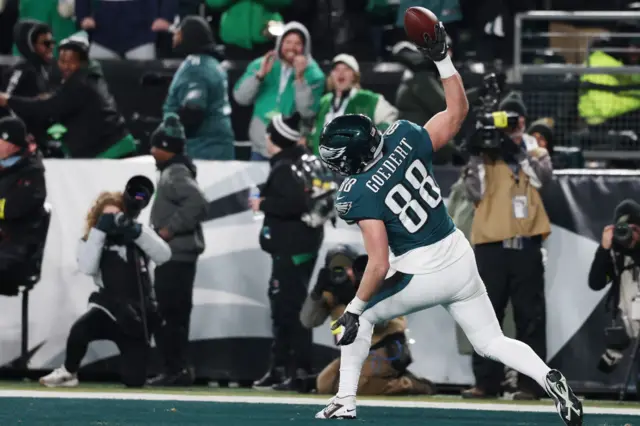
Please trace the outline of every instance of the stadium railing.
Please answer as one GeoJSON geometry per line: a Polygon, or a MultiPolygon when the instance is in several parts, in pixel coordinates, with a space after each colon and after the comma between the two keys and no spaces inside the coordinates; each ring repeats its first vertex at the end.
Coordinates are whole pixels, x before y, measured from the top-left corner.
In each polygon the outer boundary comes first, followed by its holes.
{"type": "MultiPolygon", "coordinates": [[[[564,59],[572,53],[575,57],[588,58],[593,50],[593,43],[606,35],[610,39],[640,37],[640,24],[638,33],[601,30],[554,31],[550,29],[546,31],[535,31],[525,25],[525,21],[562,22],[591,22],[599,24],[640,21],[640,12],[597,12],[531,11],[515,15],[514,64],[510,87],[521,92],[529,113],[530,121],[547,116],[554,120],[555,144],[579,147],[583,150],[585,158],[594,160],[615,159],[640,160],[640,108],[599,126],[588,125],[579,113],[578,106],[580,96],[590,90],[616,93],[625,92],[624,96],[640,98],[640,85],[612,86],[596,85],[583,81],[582,76],[592,74],[627,75],[640,74],[640,66],[636,65],[617,67],[591,67],[586,60],[580,63],[569,63],[564,59]],[[539,40],[544,39],[550,42],[555,38],[570,38],[582,39],[572,48],[546,47],[529,47],[540,45],[539,40]]],[[[634,51],[630,48],[606,47],[598,49],[608,53],[621,53],[634,51]]],[[[606,110],[608,105],[600,104],[606,110]]]]}

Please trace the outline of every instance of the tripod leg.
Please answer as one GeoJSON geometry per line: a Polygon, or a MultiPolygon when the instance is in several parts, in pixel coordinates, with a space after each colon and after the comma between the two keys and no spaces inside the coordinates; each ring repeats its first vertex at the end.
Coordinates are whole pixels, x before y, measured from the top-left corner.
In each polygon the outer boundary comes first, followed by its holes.
{"type": "Polygon", "coordinates": [[[627,388],[633,369],[635,365],[639,347],[640,347],[640,336],[635,338],[632,353],[628,368],[627,367],[627,372],[625,376],[625,380],[620,390],[619,397],[619,402],[623,401],[626,395],[627,388]]]}

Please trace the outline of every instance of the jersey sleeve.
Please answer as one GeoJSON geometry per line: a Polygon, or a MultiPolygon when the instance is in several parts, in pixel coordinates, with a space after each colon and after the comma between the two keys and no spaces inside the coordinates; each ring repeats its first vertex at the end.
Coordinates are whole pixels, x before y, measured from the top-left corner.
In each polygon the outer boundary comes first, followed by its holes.
{"type": "Polygon", "coordinates": [[[405,121],[410,129],[408,133],[412,136],[407,138],[409,142],[413,147],[417,148],[421,158],[428,160],[430,163],[433,155],[433,145],[430,137],[427,131],[424,127],[408,121],[405,121]]]}
{"type": "Polygon", "coordinates": [[[209,102],[208,95],[208,89],[210,81],[213,77],[205,74],[202,69],[192,64],[186,71],[185,69],[184,77],[176,88],[181,106],[197,107],[205,110],[209,102]]]}
{"type": "Polygon", "coordinates": [[[365,219],[372,219],[383,220],[380,208],[376,199],[375,194],[366,192],[366,190],[355,185],[349,192],[339,192],[336,198],[335,207],[339,217],[349,224],[353,224],[365,219]]]}

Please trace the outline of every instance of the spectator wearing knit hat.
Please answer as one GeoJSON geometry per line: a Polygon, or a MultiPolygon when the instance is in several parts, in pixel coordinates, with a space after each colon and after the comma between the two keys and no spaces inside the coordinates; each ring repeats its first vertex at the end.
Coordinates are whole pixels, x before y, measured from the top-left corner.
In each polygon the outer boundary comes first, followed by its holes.
{"type": "Polygon", "coordinates": [[[355,57],[343,53],[334,57],[332,70],[327,82],[329,92],[322,97],[314,128],[310,137],[310,146],[317,155],[318,151],[319,136],[324,126],[335,118],[345,114],[360,114],[370,117],[382,132],[398,118],[398,110],[392,105],[380,94],[367,90],[362,89],[360,83],[360,72],[359,65],[355,57]]]}
{"type": "Polygon", "coordinates": [[[118,111],[115,100],[110,93],[99,63],[89,61],[89,46],[88,35],[84,32],[80,32],[60,42],[58,66],[62,75],[62,85],[48,97],[23,97],[0,93],[0,107],[7,106],[25,120],[54,120],[64,128],[64,134],[62,140],[64,153],[70,158],[121,158],[132,155],[137,149],[136,143],[126,127],[124,119],[118,111]]]}
{"type": "Polygon", "coordinates": [[[309,283],[323,238],[323,227],[311,228],[301,218],[310,211],[303,183],[295,177],[292,167],[308,152],[296,142],[300,139],[300,114],[289,117],[274,115],[267,128],[267,150],[270,156],[271,171],[262,190],[260,199],[250,199],[250,206],[254,211],[261,210],[265,214],[263,226],[260,233],[260,244],[262,249],[272,256],[272,268],[268,291],[271,308],[272,326],[274,336],[268,372],[253,384],[257,388],[274,388],[278,390],[294,390],[299,383],[310,374],[311,366],[312,333],[301,324],[299,314],[306,296],[309,283]]]}
{"type": "Polygon", "coordinates": [[[156,193],[150,215],[150,222],[162,238],[168,242],[172,252],[171,260],[155,268],[155,289],[159,312],[164,322],[154,337],[165,366],[163,373],[150,380],[148,384],[157,386],[180,385],[191,385],[194,379],[193,372],[188,363],[187,354],[192,297],[198,257],[206,249],[201,223],[206,217],[208,204],[196,180],[197,172],[196,167],[184,153],[186,139],[184,129],[177,115],[171,113],[166,115],[163,122],[151,137],[151,151],[160,172],[156,193]]]}
{"type": "Polygon", "coordinates": [[[553,156],[554,134],[554,120],[551,118],[542,118],[533,122],[529,128],[528,127],[527,133],[536,138],[538,145],[539,146],[546,149],[549,153],[549,155],[553,156]]]}

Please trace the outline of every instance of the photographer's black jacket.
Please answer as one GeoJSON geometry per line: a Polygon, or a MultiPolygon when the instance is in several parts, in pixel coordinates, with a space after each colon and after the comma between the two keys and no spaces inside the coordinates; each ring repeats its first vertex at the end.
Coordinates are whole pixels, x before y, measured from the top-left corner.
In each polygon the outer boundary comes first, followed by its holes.
{"type": "Polygon", "coordinates": [[[128,135],[124,119],[119,113],[114,99],[109,92],[99,64],[95,63],[87,67],[79,69],[70,78],[63,82],[62,86],[47,99],[18,97],[10,96],[8,106],[18,115],[26,120],[36,119],[41,120],[50,118],[59,122],[67,128],[67,132],[62,139],[72,158],[95,158],[98,154],[102,153],[128,135]]]}
{"type": "Polygon", "coordinates": [[[263,250],[272,254],[283,254],[292,255],[316,252],[320,247],[324,234],[323,227],[313,228],[301,221],[302,214],[309,212],[308,198],[305,192],[302,182],[295,178],[291,166],[306,153],[304,148],[296,145],[281,151],[270,159],[271,170],[261,194],[264,199],[260,205],[260,209],[266,214],[260,236],[260,244],[263,250]]]}
{"type": "Polygon", "coordinates": [[[112,242],[105,232],[92,228],[86,241],[80,240],[77,258],[80,271],[93,277],[99,290],[90,296],[89,302],[106,313],[115,321],[133,334],[139,334],[142,329],[142,308],[148,317],[155,313],[155,298],[148,269],[149,259],[159,266],[171,258],[171,251],[167,243],[148,227],[143,226],[141,235],[132,243],[124,245],[112,242]]]}
{"type": "Polygon", "coordinates": [[[39,233],[38,228],[44,216],[44,204],[47,194],[45,179],[45,171],[41,154],[37,151],[33,153],[27,153],[13,166],[6,168],[0,167],[0,239],[4,244],[8,241],[13,245],[25,248],[32,244],[39,243],[38,238],[39,233]]]}
{"type": "Polygon", "coordinates": [[[589,288],[595,291],[599,291],[608,285],[615,277],[615,270],[613,260],[611,256],[610,251],[604,248],[600,245],[597,249],[589,272],[588,281],[589,288]]]}

